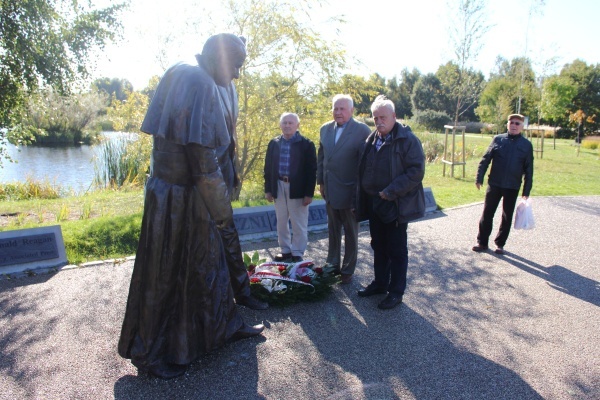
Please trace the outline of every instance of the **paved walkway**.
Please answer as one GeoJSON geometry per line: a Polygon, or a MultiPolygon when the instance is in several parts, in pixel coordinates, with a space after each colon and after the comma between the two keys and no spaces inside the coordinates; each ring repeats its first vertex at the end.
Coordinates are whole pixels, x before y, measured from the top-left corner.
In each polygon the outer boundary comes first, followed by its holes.
{"type": "MultiPolygon", "coordinates": [[[[472,253],[481,203],[439,213],[409,225],[410,256],[409,283],[403,306],[383,312],[375,307],[380,298],[358,298],[355,291],[372,280],[368,230],[360,232],[360,257],[354,284],[337,287],[327,300],[262,311],[241,310],[248,323],[264,322],[267,327],[262,337],[234,343],[195,362],[184,376],[168,382],[137,375],[137,369],[115,353],[133,262],[65,270],[57,273],[0,281],[0,399],[397,399],[600,399],[600,196],[580,197],[535,198],[533,203],[537,226],[534,231],[512,231],[504,256],[472,253]]],[[[321,263],[326,255],[327,240],[323,233],[311,235],[308,254],[321,263]]],[[[279,251],[274,241],[245,244],[245,251],[258,250],[263,257],[271,257],[279,251]]]]}

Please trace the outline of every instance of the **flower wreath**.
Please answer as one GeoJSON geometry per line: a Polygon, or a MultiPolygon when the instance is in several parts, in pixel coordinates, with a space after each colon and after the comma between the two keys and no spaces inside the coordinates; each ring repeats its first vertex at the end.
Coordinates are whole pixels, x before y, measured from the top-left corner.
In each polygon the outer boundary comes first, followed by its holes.
{"type": "Polygon", "coordinates": [[[300,301],[314,301],[322,299],[331,292],[333,285],[339,281],[339,277],[334,274],[334,267],[328,264],[318,268],[312,260],[308,259],[300,262],[291,263],[271,261],[267,262],[258,259],[258,253],[254,253],[252,259],[244,253],[244,260],[249,275],[251,292],[253,296],[270,304],[283,306],[296,303],[300,301]]]}

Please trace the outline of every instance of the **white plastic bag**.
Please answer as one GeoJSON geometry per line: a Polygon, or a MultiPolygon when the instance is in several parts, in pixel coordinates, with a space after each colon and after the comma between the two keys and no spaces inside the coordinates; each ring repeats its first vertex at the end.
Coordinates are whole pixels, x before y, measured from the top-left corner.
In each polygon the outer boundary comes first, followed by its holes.
{"type": "Polygon", "coordinates": [[[533,229],[535,225],[532,208],[532,204],[530,197],[526,200],[522,199],[521,200],[516,209],[516,214],[514,224],[514,229],[522,229],[526,230],[533,229]]]}

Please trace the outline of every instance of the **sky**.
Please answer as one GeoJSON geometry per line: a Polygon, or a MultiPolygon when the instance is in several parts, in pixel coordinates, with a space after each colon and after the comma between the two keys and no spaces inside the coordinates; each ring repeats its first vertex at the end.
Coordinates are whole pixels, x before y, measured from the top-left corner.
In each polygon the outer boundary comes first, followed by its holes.
{"type": "MultiPolygon", "coordinates": [[[[311,14],[308,24],[325,38],[342,44],[349,59],[356,60],[345,72],[367,77],[375,72],[386,78],[399,77],[402,70],[417,68],[422,74],[434,72],[453,57],[453,48],[448,38],[449,26],[453,19],[449,12],[447,0],[330,0],[327,6],[311,14]],[[330,16],[343,16],[348,23],[340,26],[340,36],[334,36],[331,27],[326,21],[330,16]]],[[[537,74],[546,75],[560,72],[561,67],[578,58],[590,64],[600,63],[600,25],[597,21],[600,10],[600,0],[546,0],[539,6],[540,0],[489,0],[486,9],[486,24],[491,27],[482,40],[481,52],[472,60],[472,67],[488,76],[493,69],[498,55],[510,60],[516,57],[528,56],[537,74]]],[[[98,62],[94,77],[124,78],[130,81],[136,90],[144,89],[152,75],[161,75],[167,67],[179,61],[194,61],[194,54],[199,53],[207,36],[207,29],[193,25],[193,15],[203,9],[213,12],[215,22],[221,20],[215,6],[218,0],[171,0],[158,4],[144,0],[132,0],[132,7],[124,16],[124,39],[117,44],[108,46],[98,62]],[[162,59],[156,56],[163,50],[162,59]],[[170,37],[168,47],[163,44],[170,37]]]]}

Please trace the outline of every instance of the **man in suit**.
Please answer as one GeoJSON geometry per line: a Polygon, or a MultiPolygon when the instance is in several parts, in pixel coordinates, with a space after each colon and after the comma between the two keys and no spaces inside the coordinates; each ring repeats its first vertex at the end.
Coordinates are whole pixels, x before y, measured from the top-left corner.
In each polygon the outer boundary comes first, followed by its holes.
{"type": "Polygon", "coordinates": [[[352,117],[354,108],[352,99],[349,95],[339,94],[332,99],[333,121],[325,123],[320,129],[320,141],[317,158],[317,180],[320,192],[326,202],[328,221],[329,245],[326,263],[336,266],[336,272],[341,273],[341,278],[343,285],[351,283],[357,260],[358,246],[358,222],[354,216],[352,203],[357,181],[357,168],[360,155],[366,139],[370,132],[369,126],[357,121],[352,117]],[[342,226],[344,231],[345,250],[342,264],[341,262],[341,252],[342,226]]]}

